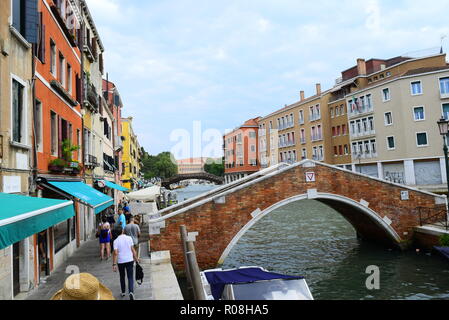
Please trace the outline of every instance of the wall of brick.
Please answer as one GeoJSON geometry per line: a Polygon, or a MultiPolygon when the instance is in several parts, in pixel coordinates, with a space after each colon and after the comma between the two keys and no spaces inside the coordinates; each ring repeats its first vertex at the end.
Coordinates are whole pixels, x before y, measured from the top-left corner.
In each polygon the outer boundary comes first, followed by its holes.
{"type": "MultiPolygon", "coordinates": [[[[315,168],[304,168],[300,166],[296,166],[277,175],[227,195],[225,204],[219,204],[211,201],[167,220],[165,228],[161,230],[161,234],[151,236],[151,244],[152,250],[171,250],[172,262],[176,270],[182,270],[184,266],[182,247],[179,232],[179,226],[186,225],[188,232],[199,232],[196,244],[197,259],[201,269],[216,267],[218,260],[231,241],[242,228],[252,219],[251,213],[258,209],[263,210],[290,197],[306,194],[308,189],[316,189],[320,193],[326,193],[344,196],[360,203],[362,199],[369,202],[369,207],[383,218],[387,216],[392,222],[391,226],[403,241],[411,240],[413,233],[413,228],[419,224],[416,207],[435,207],[435,197],[428,194],[407,189],[335,168],[317,164],[315,168]],[[316,172],[316,182],[306,183],[305,172],[316,172]],[[409,200],[401,202],[401,193],[404,189],[409,191],[409,200]]],[[[363,237],[385,243],[391,243],[392,241],[385,229],[374,223],[371,217],[350,206],[327,200],[321,200],[342,213],[353,225],[363,237]]]]}

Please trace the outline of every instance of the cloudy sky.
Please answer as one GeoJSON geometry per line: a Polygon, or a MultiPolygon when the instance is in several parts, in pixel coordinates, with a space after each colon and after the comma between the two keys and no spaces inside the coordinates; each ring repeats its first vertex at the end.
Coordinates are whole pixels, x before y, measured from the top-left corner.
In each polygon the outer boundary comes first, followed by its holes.
{"type": "MultiPolygon", "coordinates": [[[[248,119],[266,115],[299,99],[299,92],[304,89],[307,96],[313,95],[316,83],[321,82],[324,90],[331,87],[342,71],[354,65],[357,58],[384,58],[439,47],[443,35],[449,35],[449,0],[432,0],[428,2],[407,0],[338,0],[235,0],[219,1],[183,0],[87,0],[90,9],[106,49],[105,66],[111,80],[118,86],[125,106],[123,116],[134,116],[134,128],[143,147],[152,154],[171,150],[177,142],[170,139],[174,130],[183,130],[192,134],[195,121],[201,121],[201,130],[216,129],[222,133],[239,125],[248,119]]],[[[443,41],[445,51],[449,50],[449,37],[443,41]]]]}

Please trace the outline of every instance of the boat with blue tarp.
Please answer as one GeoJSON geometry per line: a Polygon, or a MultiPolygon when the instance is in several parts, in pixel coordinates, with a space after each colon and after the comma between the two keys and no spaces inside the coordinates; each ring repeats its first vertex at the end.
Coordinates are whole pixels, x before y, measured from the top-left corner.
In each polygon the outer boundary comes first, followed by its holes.
{"type": "Polygon", "coordinates": [[[212,269],[201,272],[201,279],[203,286],[204,293],[208,300],[314,300],[304,277],[300,276],[289,276],[270,272],[260,267],[240,267],[242,268],[225,270],[221,269],[212,269]]]}

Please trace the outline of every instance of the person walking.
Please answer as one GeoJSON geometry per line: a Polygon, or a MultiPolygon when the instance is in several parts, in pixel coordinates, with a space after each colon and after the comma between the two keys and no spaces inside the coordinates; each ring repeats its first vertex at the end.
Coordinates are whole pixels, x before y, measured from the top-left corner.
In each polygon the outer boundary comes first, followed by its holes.
{"type": "Polygon", "coordinates": [[[111,238],[111,229],[106,217],[102,216],[102,221],[99,226],[99,230],[100,252],[100,256],[101,260],[104,260],[104,251],[106,250],[107,257],[106,260],[108,260],[111,256],[111,248],[110,244],[111,238]]]}
{"type": "Polygon", "coordinates": [[[114,272],[117,272],[117,268],[120,275],[121,297],[125,297],[126,293],[126,285],[125,272],[128,279],[128,291],[130,300],[134,300],[134,262],[140,263],[138,257],[134,248],[134,243],[131,237],[124,234],[124,230],[119,225],[116,229],[120,234],[118,238],[114,242],[113,269],[114,272]]]}
{"type": "Polygon", "coordinates": [[[124,230],[126,235],[130,236],[133,240],[134,246],[135,251],[136,249],[137,256],[139,256],[139,239],[141,232],[139,226],[135,223],[134,218],[135,220],[134,216],[131,216],[128,223],[125,228],[124,230]]]}
{"type": "Polygon", "coordinates": [[[128,203],[125,203],[125,207],[124,205],[123,209],[126,220],[127,221],[129,220],[132,215],[130,208],[128,203]]]}
{"type": "Polygon", "coordinates": [[[110,225],[111,229],[111,231],[114,227],[115,222],[114,211],[115,210],[111,209],[108,212],[107,216],[107,220],[110,225]]]}
{"type": "Polygon", "coordinates": [[[122,228],[123,229],[125,229],[126,225],[126,218],[124,214],[124,210],[123,209],[119,209],[118,214],[119,212],[118,223],[122,228]]]}

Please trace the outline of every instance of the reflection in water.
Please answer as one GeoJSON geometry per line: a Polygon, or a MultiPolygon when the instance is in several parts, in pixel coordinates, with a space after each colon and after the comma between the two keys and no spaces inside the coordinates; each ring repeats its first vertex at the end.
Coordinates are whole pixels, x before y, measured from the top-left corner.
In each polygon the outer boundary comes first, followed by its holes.
{"type": "Polygon", "coordinates": [[[315,299],[449,299],[449,264],[436,256],[391,250],[357,240],[355,230],[339,213],[323,204],[315,201],[300,201],[288,205],[273,212],[261,220],[243,236],[225,261],[224,268],[231,268],[243,266],[261,266],[271,271],[286,274],[305,276],[315,299]],[[380,290],[371,291],[366,288],[365,281],[369,275],[364,272],[369,265],[380,266],[380,290]]]}

